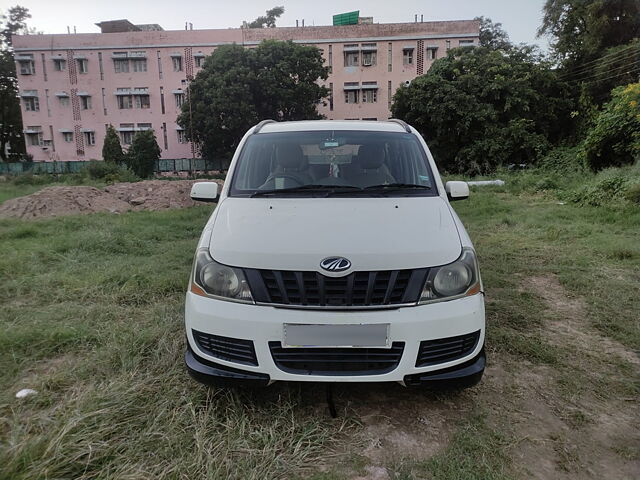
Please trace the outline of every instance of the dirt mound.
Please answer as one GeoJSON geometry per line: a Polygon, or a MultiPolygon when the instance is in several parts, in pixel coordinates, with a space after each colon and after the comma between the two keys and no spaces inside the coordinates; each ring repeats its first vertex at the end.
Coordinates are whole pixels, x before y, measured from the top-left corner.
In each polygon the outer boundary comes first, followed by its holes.
{"type": "Polygon", "coordinates": [[[119,183],[108,186],[103,189],[85,186],[61,186],[47,187],[33,194],[8,200],[0,205],[0,218],[14,218],[29,219],[101,212],[120,213],[132,210],[158,210],[172,208],[184,208],[203,203],[191,200],[189,193],[194,180],[167,181],[159,180],[150,180],[134,183],[119,183]]]}

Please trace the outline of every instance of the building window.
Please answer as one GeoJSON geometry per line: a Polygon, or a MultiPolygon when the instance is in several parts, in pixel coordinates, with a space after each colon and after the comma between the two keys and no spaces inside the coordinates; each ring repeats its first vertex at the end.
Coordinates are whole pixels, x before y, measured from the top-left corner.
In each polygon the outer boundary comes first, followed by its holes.
{"type": "Polygon", "coordinates": [[[393,96],[392,93],[392,82],[390,81],[388,81],[388,93],[387,91],[388,97],[388,106],[389,110],[391,109],[393,96]]]}
{"type": "Polygon", "coordinates": [[[115,73],[128,73],[129,71],[129,63],[128,59],[114,59],[114,65],[115,73]]]}
{"type": "Polygon", "coordinates": [[[377,101],[377,90],[373,89],[367,89],[362,91],[362,102],[365,103],[376,103],[377,101]]]}
{"type": "Polygon", "coordinates": [[[175,98],[176,106],[177,108],[181,108],[184,103],[185,99],[185,94],[183,93],[175,93],[175,98]]]}
{"type": "Polygon", "coordinates": [[[28,146],[41,146],[43,142],[42,135],[42,131],[41,126],[27,126],[25,133],[26,138],[28,146]]]}
{"type": "Polygon", "coordinates": [[[354,104],[358,103],[359,95],[358,96],[359,92],[358,90],[349,90],[345,91],[345,103],[350,104],[354,104]]]}
{"type": "Polygon", "coordinates": [[[172,56],[173,70],[176,71],[183,71],[182,58],[181,56],[174,56],[173,58],[172,56]]]}
{"type": "Polygon", "coordinates": [[[39,111],[39,101],[38,97],[24,97],[23,99],[26,112],[27,111],[32,111],[36,112],[39,111]]]}
{"type": "Polygon", "coordinates": [[[392,72],[392,44],[390,41],[388,44],[388,72],[392,72]]]}
{"type": "Polygon", "coordinates": [[[67,96],[60,96],[59,99],[60,106],[66,107],[69,106],[69,97],[67,96]]]}
{"type": "Polygon", "coordinates": [[[146,72],[147,70],[147,60],[145,59],[135,59],[132,61],[133,67],[133,71],[136,72],[146,72]]]}
{"type": "Polygon", "coordinates": [[[138,123],[137,125],[137,129],[140,131],[151,130],[152,128],[152,124],[150,123],[138,123]]]}
{"type": "Polygon", "coordinates": [[[76,59],[77,63],[78,71],[79,73],[84,74],[88,73],[88,60],[86,59],[76,59]]]}
{"type": "Polygon", "coordinates": [[[91,97],[89,96],[80,96],[80,100],[81,108],[84,110],[88,110],[92,108],[91,97]]]}
{"type": "Polygon", "coordinates": [[[185,144],[183,143],[188,143],[188,141],[186,135],[186,131],[184,130],[177,130],[177,135],[178,143],[185,144]]]}
{"type": "Polygon", "coordinates": [[[66,60],[62,59],[53,59],[54,69],[56,71],[65,71],[66,69],[66,60]]]}
{"type": "Polygon", "coordinates": [[[95,144],[95,132],[91,131],[87,132],[83,132],[84,136],[84,141],[86,145],[90,146],[94,146],[95,144]]]}
{"type": "Polygon", "coordinates": [[[64,141],[68,143],[73,142],[73,133],[71,132],[63,132],[63,137],[64,141]]]}
{"type": "Polygon", "coordinates": [[[34,75],[35,73],[35,62],[32,60],[19,60],[20,68],[20,74],[25,75],[34,75]]]}
{"type": "Polygon", "coordinates": [[[446,51],[449,51],[451,47],[451,42],[450,40],[446,40],[446,51]]]}
{"type": "Polygon", "coordinates": [[[332,45],[329,45],[328,48],[328,63],[329,73],[332,73],[333,56],[332,51],[332,45]]]}
{"type": "Polygon", "coordinates": [[[127,145],[131,145],[135,133],[134,128],[134,123],[126,123],[124,124],[120,124],[120,135],[122,144],[127,145]]]}
{"type": "Polygon", "coordinates": [[[345,58],[344,65],[348,67],[349,66],[358,66],[359,64],[359,57],[360,53],[356,51],[357,52],[345,52],[345,58]]]}
{"type": "Polygon", "coordinates": [[[363,52],[362,57],[362,62],[363,66],[372,66],[376,65],[377,61],[377,52],[363,52]]]}
{"type": "Polygon", "coordinates": [[[195,67],[200,68],[202,68],[205,58],[204,56],[194,56],[195,67]]]}
{"type": "Polygon", "coordinates": [[[427,59],[430,60],[435,60],[437,57],[437,48],[427,48],[427,59]]]}
{"type": "Polygon", "coordinates": [[[459,46],[474,46],[474,40],[459,40],[459,46]]]}
{"type": "Polygon", "coordinates": [[[131,95],[119,95],[117,96],[118,102],[118,108],[121,109],[129,109],[133,108],[133,100],[131,95]]]}
{"type": "Polygon", "coordinates": [[[413,55],[414,51],[413,48],[405,48],[403,51],[403,65],[412,65],[413,63],[413,55]]]}
{"type": "Polygon", "coordinates": [[[149,95],[135,95],[135,102],[136,108],[141,108],[145,109],[150,108],[150,99],[149,95]]]}

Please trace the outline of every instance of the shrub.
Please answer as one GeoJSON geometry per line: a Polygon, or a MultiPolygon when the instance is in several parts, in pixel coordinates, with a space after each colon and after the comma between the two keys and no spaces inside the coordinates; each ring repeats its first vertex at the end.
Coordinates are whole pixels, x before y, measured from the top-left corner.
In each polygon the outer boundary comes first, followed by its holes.
{"type": "Polygon", "coordinates": [[[567,200],[583,205],[600,206],[608,204],[615,204],[623,202],[627,200],[633,201],[633,198],[637,198],[640,187],[640,173],[637,168],[610,168],[602,171],[591,180],[585,183],[568,194],[567,200]]]}
{"type": "Polygon", "coordinates": [[[629,186],[624,193],[625,199],[632,203],[640,205],[640,183],[634,183],[629,186]]]}
{"type": "Polygon", "coordinates": [[[559,146],[548,152],[539,162],[539,168],[544,171],[547,171],[554,174],[580,174],[585,172],[584,162],[580,156],[580,148],[576,146],[566,147],[568,146],[559,146]]]}
{"type": "Polygon", "coordinates": [[[111,162],[119,165],[124,163],[124,155],[117,132],[113,126],[109,125],[106,133],[102,150],[102,157],[105,162],[111,162]]]}
{"type": "Polygon", "coordinates": [[[84,171],[89,178],[94,179],[103,179],[109,175],[117,175],[120,171],[120,167],[116,164],[111,162],[97,161],[91,161],[84,167],[84,171]]]}
{"type": "Polygon", "coordinates": [[[83,174],[87,177],[94,180],[102,180],[106,183],[127,182],[132,182],[140,180],[130,170],[123,166],[118,165],[112,162],[96,161],[91,161],[83,170],[83,174]]]}
{"type": "Polygon", "coordinates": [[[49,174],[43,174],[35,175],[29,171],[28,173],[20,174],[13,177],[12,182],[15,185],[44,185],[50,183],[56,180],[49,174]]]}
{"type": "Polygon", "coordinates": [[[127,165],[134,174],[142,178],[149,178],[154,172],[156,162],[159,160],[161,151],[157,143],[153,130],[146,130],[136,134],[126,156],[125,161],[127,165]]]}
{"type": "Polygon", "coordinates": [[[640,155],[640,83],[636,83],[617,88],[612,91],[612,100],[606,104],[597,117],[594,126],[589,130],[583,145],[584,150],[583,154],[587,165],[594,171],[601,170],[608,167],[632,164],[640,155]]]}

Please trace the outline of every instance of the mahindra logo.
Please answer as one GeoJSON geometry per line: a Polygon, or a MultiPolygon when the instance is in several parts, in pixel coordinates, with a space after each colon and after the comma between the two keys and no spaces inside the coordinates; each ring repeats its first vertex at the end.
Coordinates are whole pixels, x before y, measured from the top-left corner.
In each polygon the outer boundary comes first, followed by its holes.
{"type": "Polygon", "coordinates": [[[341,272],[346,270],[351,267],[351,262],[347,259],[343,257],[328,257],[321,261],[320,265],[322,269],[332,272],[341,272]]]}

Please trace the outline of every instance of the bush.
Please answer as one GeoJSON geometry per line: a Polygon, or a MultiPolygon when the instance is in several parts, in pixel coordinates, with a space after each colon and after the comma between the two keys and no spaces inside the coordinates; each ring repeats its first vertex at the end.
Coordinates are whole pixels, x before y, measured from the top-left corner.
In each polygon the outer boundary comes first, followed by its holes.
{"type": "Polygon", "coordinates": [[[111,162],[97,161],[90,161],[89,164],[84,167],[84,171],[89,178],[94,179],[103,179],[109,175],[117,175],[120,171],[120,167],[116,164],[111,162]]]}
{"type": "Polygon", "coordinates": [[[142,178],[147,178],[153,175],[155,168],[155,163],[159,160],[161,151],[157,143],[155,135],[153,130],[145,130],[137,133],[134,138],[125,158],[125,162],[134,174],[142,178]]]}
{"type": "Polygon", "coordinates": [[[26,173],[17,175],[12,178],[12,183],[15,185],[43,185],[54,182],[56,180],[49,174],[43,174],[35,175],[30,172],[26,173]]]}
{"type": "Polygon", "coordinates": [[[581,174],[585,173],[585,166],[583,160],[580,156],[581,149],[576,146],[566,147],[568,146],[559,146],[547,153],[539,162],[539,168],[544,171],[555,174],[581,174]]]}
{"type": "Polygon", "coordinates": [[[630,202],[636,204],[640,205],[640,183],[636,183],[629,186],[626,190],[624,194],[625,199],[630,202]]]}
{"type": "Polygon", "coordinates": [[[618,204],[625,201],[638,202],[640,186],[640,170],[637,168],[611,168],[603,170],[591,180],[583,184],[568,194],[568,200],[581,205],[601,206],[608,204],[618,204]]]}
{"type": "Polygon", "coordinates": [[[583,145],[583,153],[587,166],[595,171],[614,166],[620,166],[632,164],[640,155],[640,83],[635,83],[622,87],[618,87],[612,91],[612,100],[606,104],[597,117],[594,126],[589,130],[583,145]]]}
{"type": "Polygon", "coordinates": [[[96,161],[91,161],[83,170],[84,175],[89,178],[95,180],[103,180],[107,183],[126,182],[133,182],[139,180],[130,170],[123,166],[120,166],[112,162],[96,161]]]}

